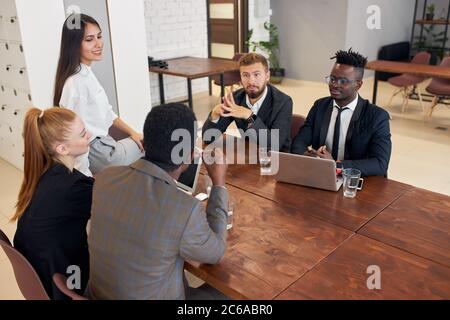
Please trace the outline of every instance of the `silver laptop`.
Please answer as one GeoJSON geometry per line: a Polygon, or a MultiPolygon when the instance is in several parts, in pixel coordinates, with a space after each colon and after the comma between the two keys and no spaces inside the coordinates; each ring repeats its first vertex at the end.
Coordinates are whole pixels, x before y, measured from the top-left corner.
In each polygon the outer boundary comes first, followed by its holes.
{"type": "Polygon", "coordinates": [[[181,174],[177,181],[177,185],[180,190],[187,193],[192,195],[195,192],[200,171],[202,159],[201,157],[196,157],[193,162],[189,165],[188,169],[181,174]]]}
{"type": "Polygon", "coordinates": [[[277,154],[278,156],[278,171],[275,175],[275,179],[278,181],[332,191],[338,191],[342,184],[342,178],[337,176],[336,171],[336,166],[335,161],[331,160],[305,156],[301,155],[272,151],[272,167],[276,169],[277,165],[273,166],[273,162],[277,160],[277,154]]]}

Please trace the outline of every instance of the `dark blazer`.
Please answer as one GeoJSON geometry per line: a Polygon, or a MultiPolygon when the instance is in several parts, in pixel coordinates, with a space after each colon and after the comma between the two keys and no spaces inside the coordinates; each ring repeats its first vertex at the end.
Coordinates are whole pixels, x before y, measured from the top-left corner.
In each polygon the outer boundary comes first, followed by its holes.
{"type": "MultiPolygon", "coordinates": [[[[290,132],[291,128],[293,103],[291,98],[268,83],[268,91],[265,99],[258,112],[256,120],[251,127],[257,132],[261,129],[267,129],[267,140],[269,149],[272,145],[270,138],[270,129],[279,129],[279,150],[290,150],[290,132]]],[[[203,126],[203,136],[206,130],[213,128],[218,129],[223,133],[234,120],[238,128],[246,132],[247,130],[247,122],[243,119],[236,119],[232,117],[221,117],[217,123],[211,122],[211,113],[203,126]]],[[[236,104],[248,108],[246,104],[246,94],[244,89],[240,89],[233,93],[236,104]]],[[[249,134],[249,138],[259,144],[259,135],[253,134],[249,134]]],[[[213,142],[213,138],[211,141],[204,141],[207,143],[213,142]]]]}
{"type": "Polygon", "coordinates": [[[24,255],[37,272],[50,298],[55,299],[64,299],[65,297],[54,285],[52,279],[53,274],[57,272],[69,276],[66,272],[68,266],[75,265],[80,267],[81,275],[81,289],[78,293],[83,293],[89,276],[89,255],[87,241],[86,226],[89,219],[92,199],[93,179],[85,176],[76,170],[71,173],[68,168],[61,164],[55,164],[42,175],[29,205],[19,220],[14,239],[14,247],[24,255]]]}
{"type": "MultiPolygon", "coordinates": [[[[389,125],[389,115],[386,111],[364,99],[358,96],[358,102],[350,122],[346,139],[344,161],[342,161],[344,168],[355,168],[360,170],[363,176],[387,176],[387,171],[391,153],[391,137],[389,125]]],[[[294,139],[292,144],[291,153],[303,154],[310,145],[316,150],[325,143],[328,129],[333,108],[333,100],[330,96],[316,101],[310,111],[304,125],[294,139]]]]}

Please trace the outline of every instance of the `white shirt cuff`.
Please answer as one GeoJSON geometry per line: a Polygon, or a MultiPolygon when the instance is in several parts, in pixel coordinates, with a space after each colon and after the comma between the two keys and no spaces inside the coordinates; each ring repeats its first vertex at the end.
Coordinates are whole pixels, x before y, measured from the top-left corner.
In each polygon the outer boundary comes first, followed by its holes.
{"type": "Polygon", "coordinates": [[[214,120],[212,119],[209,120],[212,122],[217,124],[220,119],[220,117],[214,120]]]}

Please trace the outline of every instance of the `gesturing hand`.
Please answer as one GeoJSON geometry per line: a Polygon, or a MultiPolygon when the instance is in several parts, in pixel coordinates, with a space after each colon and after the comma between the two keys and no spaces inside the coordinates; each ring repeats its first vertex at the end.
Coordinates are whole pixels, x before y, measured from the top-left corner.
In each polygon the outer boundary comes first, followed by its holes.
{"type": "Polygon", "coordinates": [[[321,158],[327,159],[334,160],[332,156],[328,150],[327,150],[325,145],[321,147],[320,147],[317,152],[318,156],[321,158]]]}
{"type": "Polygon", "coordinates": [[[130,137],[138,146],[141,152],[145,151],[144,150],[143,143],[142,145],[143,139],[143,135],[135,132],[130,137]]]}
{"type": "Polygon", "coordinates": [[[317,151],[310,146],[309,145],[306,151],[305,151],[303,155],[311,157],[319,157],[318,151],[317,151]]]}
{"type": "Polygon", "coordinates": [[[247,119],[252,115],[252,111],[250,109],[240,106],[235,103],[234,98],[232,92],[228,92],[223,98],[223,102],[225,102],[221,105],[221,109],[220,114],[223,117],[231,117],[243,119],[247,119]]]}

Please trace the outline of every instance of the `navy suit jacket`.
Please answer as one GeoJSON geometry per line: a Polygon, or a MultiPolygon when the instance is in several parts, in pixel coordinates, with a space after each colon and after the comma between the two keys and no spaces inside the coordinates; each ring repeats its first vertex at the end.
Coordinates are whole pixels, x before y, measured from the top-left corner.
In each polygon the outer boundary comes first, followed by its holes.
{"type": "MultiPolygon", "coordinates": [[[[381,108],[372,104],[367,100],[358,97],[358,102],[350,122],[346,138],[344,159],[342,162],[344,168],[354,168],[360,170],[363,176],[387,176],[387,172],[392,148],[389,121],[389,114],[381,108]]],[[[333,100],[330,96],[316,101],[310,111],[304,125],[294,139],[292,144],[291,153],[303,154],[310,145],[316,150],[325,144],[327,134],[333,107],[333,100]]]]}
{"type": "MultiPolygon", "coordinates": [[[[257,117],[252,127],[258,134],[261,129],[267,130],[266,140],[269,148],[275,149],[290,150],[290,134],[291,128],[293,103],[291,98],[272,85],[268,84],[268,91],[265,99],[258,112],[257,117]],[[273,148],[271,140],[271,129],[279,129],[279,148],[273,148]]],[[[232,117],[221,117],[217,123],[211,122],[211,113],[202,128],[204,136],[206,130],[211,129],[218,129],[223,133],[234,120],[237,127],[245,132],[247,131],[247,122],[243,119],[236,119],[232,117]]],[[[235,104],[248,108],[246,104],[246,94],[244,89],[240,89],[233,93],[235,104]]],[[[259,144],[259,136],[248,135],[250,139],[259,144]]],[[[215,140],[213,139],[210,141],[205,139],[205,143],[209,143],[215,140]]]]}

